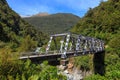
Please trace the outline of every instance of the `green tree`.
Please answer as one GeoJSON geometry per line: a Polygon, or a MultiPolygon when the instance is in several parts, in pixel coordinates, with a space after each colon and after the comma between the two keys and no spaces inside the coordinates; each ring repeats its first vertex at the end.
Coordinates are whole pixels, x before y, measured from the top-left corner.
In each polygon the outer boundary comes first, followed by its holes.
{"type": "Polygon", "coordinates": [[[27,51],[34,50],[37,46],[37,42],[33,40],[30,36],[31,35],[29,35],[25,37],[25,40],[24,38],[22,42],[19,50],[22,51],[27,51]]]}

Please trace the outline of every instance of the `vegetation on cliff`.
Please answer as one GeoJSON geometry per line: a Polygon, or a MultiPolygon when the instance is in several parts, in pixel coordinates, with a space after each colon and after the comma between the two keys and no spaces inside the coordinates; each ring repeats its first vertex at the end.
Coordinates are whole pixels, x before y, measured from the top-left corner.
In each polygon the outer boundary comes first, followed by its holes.
{"type": "MultiPolygon", "coordinates": [[[[22,43],[26,38],[28,36],[33,39],[30,39],[36,42],[34,43],[38,42],[40,44],[33,44],[31,45],[35,45],[28,50],[31,50],[33,48],[35,48],[35,46],[39,45],[41,46],[44,42],[45,36],[42,32],[38,31],[32,26],[26,22],[22,19],[21,18],[21,17],[10,8],[7,3],[6,0],[1,0],[0,3],[0,48],[9,47],[13,49],[17,48],[22,46],[22,43]]],[[[26,46],[28,45],[23,45],[26,46]]]]}
{"type": "Polygon", "coordinates": [[[3,80],[66,80],[66,77],[60,74],[57,74],[57,68],[55,66],[51,66],[47,64],[49,63],[46,61],[41,64],[35,64],[31,63],[31,61],[29,60],[25,61],[21,61],[17,59],[17,55],[16,57],[14,53],[13,55],[13,51],[12,54],[10,49],[2,49],[4,50],[0,51],[0,56],[1,54],[0,59],[0,79],[3,80]]]}
{"type": "MultiPolygon", "coordinates": [[[[101,39],[105,41],[105,63],[104,61],[105,71],[106,71],[104,75],[105,80],[108,79],[108,80],[113,79],[120,79],[120,61],[120,35],[119,37],[120,33],[120,0],[109,0],[105,2],[101,2],[99,6],[92,9],[90,8],[89,10],[84,17],[80,19],[79,23],[71,29],[72,32],[89,36],[95,37],[101,39]]],[[[85,57],[84,56],[85,60],[82,58],[80,57],[76,60],[79,60],[77,64],[80,65],[85,64],[85,62],[89,64],[91,64],[92,61],[89,56],[87,58],[85,57]],[[83,60],[82,63],[81,62],[80,64],[81,60],[83,60]],[[86,61],[87,59],[88,61],[86,61]],[[90,59],[91,61],[89,61],[90,59]],[[79,59],[80,58],[82,59],[79,59]]],[[[103,77],[100,77],[96,75],[86,78],[89,80],[96,80],[98,78],[102,78],[100,79],[104,80],[103,77]]],[[[92,69],[92,65],[84,65],[81,67],[86,67],[86,69],[92,69]]],[[[93,58],[92,55],[91,58],[93,58]]]]}
{"type": "Polygon", "coordinates": [[[42,32],[38,31],[35,29],[30,25],[19,17],[19,15],[14,12],[8,5],[6,1],[7,0],[0,0],[0,80],[60,80],[58,79],[66,80],[66,77],[62,76],[61,74],[57,74],[57,70],[56,67],[52,66],[49,66],[46,61],[44,63],[40,65],[41,64],[34,64],[29,60],[25,61],[25,62],[18,60],[18,56],[17,55],[18,51],[22,52],[24,51],[28,51],[32,50],[38,46],[38,45],[41,46],[45,43],[45,38],[48,38],[42,32]]]}

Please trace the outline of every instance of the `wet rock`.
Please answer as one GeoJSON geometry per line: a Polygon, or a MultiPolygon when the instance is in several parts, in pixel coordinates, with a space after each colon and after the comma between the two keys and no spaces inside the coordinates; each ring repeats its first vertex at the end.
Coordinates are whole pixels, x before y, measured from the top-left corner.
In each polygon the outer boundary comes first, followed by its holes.
{"type": "Polygon", "coordinates": [[[59,68],[58,69],[62,71],[63,71],[68,67],[66,66],[61,65],[57,67],[59,68]]]}

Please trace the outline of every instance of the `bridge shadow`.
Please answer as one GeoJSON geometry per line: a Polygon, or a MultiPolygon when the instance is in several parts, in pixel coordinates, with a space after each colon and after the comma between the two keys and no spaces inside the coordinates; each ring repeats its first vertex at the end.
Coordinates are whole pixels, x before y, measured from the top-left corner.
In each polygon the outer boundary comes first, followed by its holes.
{"type": "Polygon", "coordinates": [[[102,76],[104,76],[105,72],[105,65],[104,61],[105,57],[105,51],[101,52],[94,54],[93,63],[94,70],[94,74],[98,74],[102,76]]]}
{"type": "Polygon", "coordinates": [[[54,60],[56,61],[48,61],[48,64],[54,66],[60,65],[60,61],[58,60],[54,60]]]}

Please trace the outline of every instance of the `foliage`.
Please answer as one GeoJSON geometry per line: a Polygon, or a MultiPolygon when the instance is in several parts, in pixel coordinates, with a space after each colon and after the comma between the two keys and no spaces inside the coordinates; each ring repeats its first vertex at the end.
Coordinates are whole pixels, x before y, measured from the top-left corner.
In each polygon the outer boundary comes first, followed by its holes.
{"type": "Polygon", "coordinates": [[[81,67],[80,68],[81,70],[86,71],[90,70],[91,69],[92,61],[92,56],[90,54],[89,56],[85,56],[77,57],[75,59],[75,66],[81,67]]]}
{"type": "Polygon", "coordinates": [[[97,75],[92,75],[87,77],[83,80],[106,80],[108,79],[103,76],[97,75]]]}
{"type": "Polygon", "coordinates": [[[62,75],[57,74],[57,68],[53,66],[48,65],[48,62],[46,61],[41,64],[34,64],[30,62],[32,61],[28,60],[23,62],[24,61],[21,61],[17,60],[17,56],[15,59],[15,53],[14,56],[11,54],[14,54],[10,52],[12,51],[8,49],[1,49],[4,50],[0,52],[0,55],[3,55],[1,56],[0,57],[0,79],[3,80],[59,80],[63,79],[61,80],[66,80],[66,77],[62,75]]]}
{"type": "MultiPolygon", "coordinates": [[[[18,48],[21,44],[21,42],[24,42],[24,38],[28,36],[29,35],[33,40],[38,42],[38,44],[36,45],[41,46],[46,43],[46,40],[44,40],[48,37],[46,35],[39,31],[29,24],[22,19],[21,19],[19,15],[12,10],[8,5],[6,1],[7,0],[1,0],[0,3],[0,42],[7,43],[4,45],[8,46],[12,49],[16,49],[13,51],[18,50],[15,48],[18,48]]],[[[3,45],[0,46],[2,48],[5,46],[3,45]]]]}
{"type": "Polygon", "coordinates": [[[0,77],[6,77],[10,75],[13,75],[21,71],[19,71],[19,66],[17,61],[14,61],[17,57],[16,58],[14,54],[11,54],[11,50],[9,49],[2,49],[0,52],[0,56],[1,54],[0,59],[0,77]],[[11,57],[14,55],[14,58],[11,57]]]}
{"type": "Polygon", "coordinates": [[[33,50],[37,47],[37,42],[35,41],[28,35],[28,37],[27,35],[21,44],[20,49],[18,50],[22,51],[26,51],[33,50]]]}
{"type": "Polygon", "coordinates": [[[1,0],[0,3],[0,56],[0,79],[3,80],[60,80],[58,79],[66,80],[66,77],[62,75],[58,75],[57,72],[57,68],[53,66],[49,66],[48,64],[43,63],[42,65],[38,64],[34,64],[29,60],[25,61],[25,62],[18,60],[17,53],[15,52],[20,51],[28,51],[32,50],[37,46],[41,46],[46,43],[46,40],[47,36],[41,32],[37,30],[32,26],[30,25],[19,17],[19,15],[14,12],[8,5],[6,1],[7,0],[1,0]]]}
{"type": "MultiPolygon", "coordinates": [[[[106,80],[107,77],[107,80],[118,80],[120,79],[119,75],[120,59],[120,35],[119,37],[120,33],[120,15],[119,17],[120,13],[120,0],[109,0],[105,2],[102,1],[99,6],[92,9],[91,7],[90,9],[83,18],[80,19],[80,20],[76,26],[75,26],[71,29],[71,33],[72,32],[85,35],[94,37],[104,40],[105,44],[106,51],[105,52],[105,61],[106,73],[104,77],[97,75],[93,75],[85,79],[90,80],[94,80],[98,79],[102,80],[106,80]]],[[[81,59],[81,56],[78,60],[82,62],[83,61],[85,61],[81,59]]],[[[92,69],[92,66],[91,67],[92,69]]]]}

